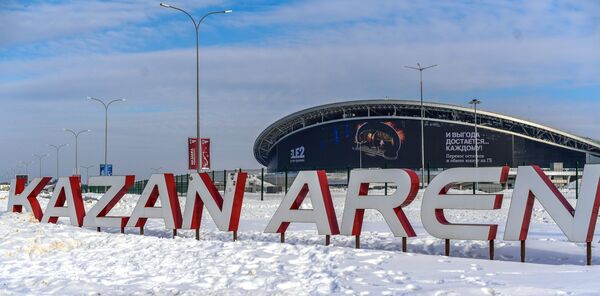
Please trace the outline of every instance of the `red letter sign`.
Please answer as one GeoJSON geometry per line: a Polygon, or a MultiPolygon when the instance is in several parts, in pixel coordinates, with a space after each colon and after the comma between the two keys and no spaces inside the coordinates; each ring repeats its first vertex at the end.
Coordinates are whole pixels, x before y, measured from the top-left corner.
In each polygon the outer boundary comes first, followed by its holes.
{"type": "Polygon", "coordinates": [[[325,171],[300,171],[286,195],[267,226],[264,232],[271,233],[284,233],[291,222],[312,223],[316,223],[319,234],[324,235],[339,234],[339,230],[325,171]],[[302,202],[309,192],[313,209],[300,209],[302,202]]]}
{"type": "Polygon", "coordinates": [[[165,227],[169,229],[176,229],[181,228],[182,220],[181,211],[175,185],[175,180],[173,174],[153,174],[150,178],[139,199],[127,224],[128,227],[144,227],[148,218],[162,218],[165,223],[165,227]],[[161,207],[154,207],[155,203],[160,197],[161,207]]]}
{"type": "Polygon", "coordinates": [[[27,177],[17,177],[17,179],[11,181],[7,211],[18,212],[22,212],[22,208],[24,205],[27,211],[31,212],[38,221],[41,221],[43,214],[37,198],[39,194],[51,179],[51,177],[35,178],[26,188],[25,185],[27,182],[27,177]]]}
{"type": "Polygon", "coordinates": [[[374,209],[380,211],[395,237],[414,237],[416,234],[406,216],[401,208],[406,206],[412,202],[416,196],[419,182],[418,177],[412,170],[392,169],[384,169],[380,170],[354,170],[351,172],[346,199],[342,224],[342,234],[357,236],[361,234],[364,212],[365,209],[374,209]],[[395,183],[397,188],[393,195],[386,196],[368,195],[369,183],[387,183],[395,183]]]}
{"type": "Polygon", "coordinates": [[[43,216],[42,222],[49,223],[56,223],[59,217],[69,217],[70,221],[73,226],[82,226],[85,214],[85,210],[81,194],[80,183],[80,176],[73,176],[60,178],[55,186],[54,191],[43,216]]]}
{"type": "Polygon", "coordinates": [[[577,202],[577,209],[576,211],[560,192],[555,187],[550,180],[538,166],[522,166],[518,168],[518,173],[514,188],[505,231],[504,239],[512,241],[526,240],[535,197],[539,201],[570,241],[575,242],[591,242],[593,237],[600,204],[600,165],[585,165],[580,197],[577,202]]]}
{"type": "Polygon", "coordinates": [[[190,181],[188,187],[183,227],[185,229],[199,229],[200,227],[203,209],[205,205],[217,227],[222,231],[237,231],[238,229],[247,174],[246,172],[232,175],[227,183],[232,185],[227,187],[224,198],[222,197],[207,173],[198,174],[194,173],[190,175],[190,181]]]}
{"type": "Polygon", "coordinates": [[[131,175],[127,176],[105,176],[91,177],[89,181],[89,186],[108,186],[109,188],[106,192],[88,212],[84,220],[84,226],[89,227],[110,227],[121,228],[125,227],[130,217],[118,216],[107,216],[110,211],[135,183],[135,176],[131,175]]]}
{"type": "Polygon", "coordinates": [[[444,171],[434,178],[426,190],[423,199],[421,207],[421,217],[423,226],[429,234],[437,238],[471,240],[495,240],[498,224],[456,224],[449,222],[444,214],[444,209],[492,210],[501,208],[503,194],[448,194],[448,190],[454,183],[473,182],[484,182],[505,183],[508,177],[509,167],[503,167],[469,168],[455,168],[444,171]]]}

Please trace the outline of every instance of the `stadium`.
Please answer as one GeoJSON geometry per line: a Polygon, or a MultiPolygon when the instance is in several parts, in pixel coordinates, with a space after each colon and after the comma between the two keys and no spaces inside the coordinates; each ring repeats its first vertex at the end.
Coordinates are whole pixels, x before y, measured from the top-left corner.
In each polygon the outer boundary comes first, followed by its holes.
{"type": "MultiPolygon", "coordinates": [[[[412,168],[417,169],[421,167],[421,101],[383,99],[341,102],[313,107],[289,115],[268,126],[257,138],[254,145],[254,155],[258,162],[267,167],[270,172],[296,171],[313,169],[342,170],[357,168],[412,168]]],[[[557,164],[569,168],[581,167],[587,163],[598,163],[600,159],[600,143],[591,139],[578,136],[536,123],[492,112],[477,110],[477,137],[475,135],[475,111],[471,108],[438,103],[424,102],[423,106],[424,112],[424,148],[426,167],[434,169],[475,166],[475,142],[477,138],[477,156],[479,166],[494,166],[507,165],[514,167],[521,165],[534,164],[548,168],[557,164]]]]}

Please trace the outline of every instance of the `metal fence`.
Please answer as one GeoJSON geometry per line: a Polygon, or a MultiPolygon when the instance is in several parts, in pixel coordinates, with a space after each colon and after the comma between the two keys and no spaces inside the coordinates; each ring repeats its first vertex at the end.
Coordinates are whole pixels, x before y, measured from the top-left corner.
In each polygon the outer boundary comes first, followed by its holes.
{"type": "MultiPolygon", "coordinates": [[[[248,177],[245,188],[245,192],[257,192],[261,193],[261,199],[266,194],[274,194],[287,193],[287,191],[298,175],[298,171],[268,172],[265,168],[255,169],[243,169],[211,171],[205,172],[208,174],[218,190],[223,191],[228,186],[227,181],[227,176],[241,170],[242,171],[248,173],[248,177]]],[[[476,185],[472,183],[468,183],[456,184],[455,188],[465,190],[470,190],[475,188],[479,191],[490,192],[496,192],[513,187],[516,174],[516,168],[512,168],[510,172],[508,182],[503,186],[499,184],[480,183],[476,185]]],[[[565,188],[581,177],[581,171],[578,169],[563,169],[559,171],[553,171],[547,170],[548,175],[558,188],[565,188]]],[[[351,169],[346,170],[328,171],[327,175],[328,182],[331,188],[347,188],[351,169]]],[[[175,175],[176,190],[178,194],[185,195],[187,192],[190,174],[175,175]]],[[[422,186],[426,187],[443,169],[428,169],[424,172],[425,182],[422,186]]],[[[131,194],[141,194],[148,182],[148,179],[135,182],[133,187],[127,192],[131,194]]],[[[88,187],[82,183],[82,192],[104,193],[107,188],[94,186],[88,187]]],[[[372,184],[371,188],[382,188],[387,193],[388,189],[394,189],[396,185],[392,184],[383,183],[381,184],[372,184]]],[[[576,192],[578,193],[579,182],[574,182],[576,192]]],[[[422,173],[418,169],[414,172],[420,177],[422,173]]]]}

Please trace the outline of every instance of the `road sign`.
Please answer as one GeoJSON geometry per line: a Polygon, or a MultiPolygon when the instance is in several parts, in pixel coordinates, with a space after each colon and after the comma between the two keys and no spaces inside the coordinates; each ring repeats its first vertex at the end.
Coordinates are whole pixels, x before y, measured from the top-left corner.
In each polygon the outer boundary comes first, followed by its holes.
{"type": "Polygon", "coordinates": [[[104,164],[100,164],[100,176],[112,176],[113,169],[113,165],[111,164],[107,164],[106,167],[106,169],[104,164]]]}

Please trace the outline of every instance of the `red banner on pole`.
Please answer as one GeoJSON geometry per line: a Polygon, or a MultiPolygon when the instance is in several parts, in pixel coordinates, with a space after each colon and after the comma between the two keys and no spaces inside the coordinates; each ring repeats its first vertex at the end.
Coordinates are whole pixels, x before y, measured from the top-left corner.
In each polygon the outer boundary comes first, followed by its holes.
{"type": "Polygon", "coordinates": [[[191,170],[197,170],[198,166],[198,145],[197,138],[188,138],[188,169],[191,170]]]}
{"type": "Polygon", "coordinates": [[[201,138],[201,153],[202,157],[201,159],[202,163],[201,165],[201,169],[205,170],[203,169],[209,170],[211,166],[210,161],[210,139],[208,138],[201,138]]]}

